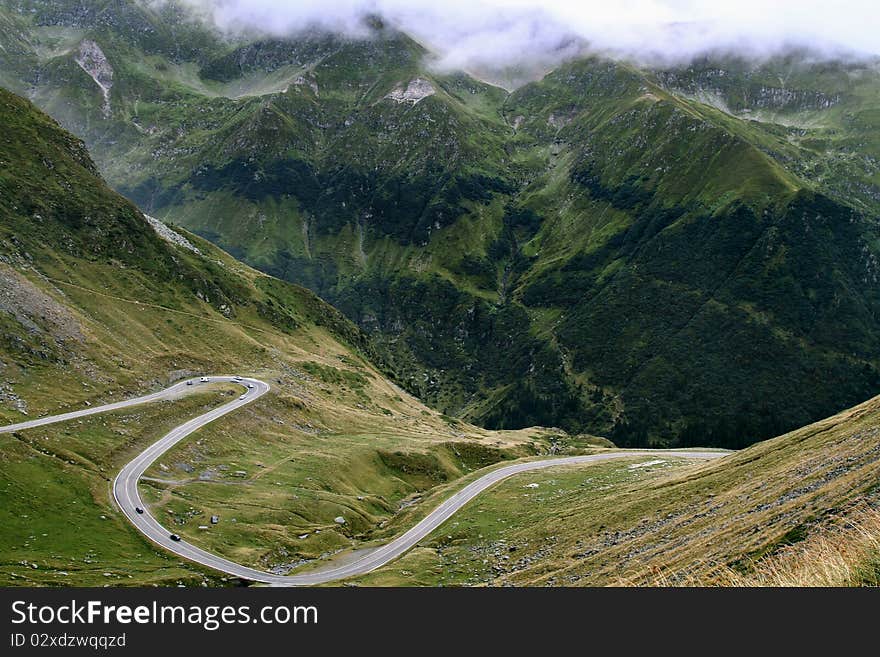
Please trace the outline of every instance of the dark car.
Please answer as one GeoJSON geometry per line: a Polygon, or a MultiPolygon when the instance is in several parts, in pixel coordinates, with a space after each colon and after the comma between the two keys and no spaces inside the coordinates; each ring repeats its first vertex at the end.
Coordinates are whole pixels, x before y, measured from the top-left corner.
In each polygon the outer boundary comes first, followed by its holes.
{"type": "Polygon", "coordinates": [[[182,539],[181,538],[179,535],[175,534],[170,534],[170,539],[174,541],[178,542],[182,539]]]}
{"type": "Polygon", "coordinates": [[[190,386],[193,385],[193,381],[192,380],[188,380],[186,383],[186,385],[190,386]]]}
{"type": "Polygon", "coordinates": [[[136,513],[141,514],[145,513],[143,508],[138,506],[138,507],[135,508],[136,513]]]}

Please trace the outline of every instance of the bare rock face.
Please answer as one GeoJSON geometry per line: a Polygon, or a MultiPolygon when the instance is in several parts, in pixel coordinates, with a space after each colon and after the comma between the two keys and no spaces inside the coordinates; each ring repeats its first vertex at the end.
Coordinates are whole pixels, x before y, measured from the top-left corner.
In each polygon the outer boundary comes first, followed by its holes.
{"type": "Polygon", "coordinates": [[[399,103],[406,103],[415,104],[425,98],[435,94],[436,90],[430,82],[423,78],[416,78],[408,83],[406,88],[399,86],[386,95],[387,98],[399,103]]]}
{"type": "Polygon", "coordinates": [[[161,238],[173,244],[180,246],[197,254],[201,253],[199,249],[188,240],[168,226],[157,219],[145,214],[144,217],[150,225],[161,238]]]}
{"type": "Polygon", "coordinates": [[[58,302],[13,268],[0,262],[0,312],[8,313],[26,330],[33,334],[43,334],[56,343],[84,340],[84,334],[78,319],[63,305],[58,302]]]}
{"type": "Polygon", "coordinates": [[[298,76],[294,81],[293,85],[302,86],[306,86],[310,88],[317,98],[319,94],[319,89],[317,83],[314,79],[302,76],[298,76]]]}
{"type": "Polygon", "coordinates": [[[547,120],[548,125],[559,130],[570,124],[574,117],[574,113],[564,114],[555,112],[550,114],[547,120]]]}
{"type": "Polygon", "coordinates": [[[80,67],[91,77],[101,90],[104,100],[102,112],[105,117],[109,117],[111,113],[110,96],[110,91],[113,85],[113,78],[114,72],[101,48],[94,40],[83,40],[80,44],[75,60],[80,67]]]}

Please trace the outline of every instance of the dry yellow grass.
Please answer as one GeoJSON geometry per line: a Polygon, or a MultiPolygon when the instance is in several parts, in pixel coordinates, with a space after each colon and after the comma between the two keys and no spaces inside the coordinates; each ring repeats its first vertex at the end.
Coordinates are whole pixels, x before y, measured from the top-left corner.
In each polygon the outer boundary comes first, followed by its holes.
{"type": "Polygon", "coordinates": [[[868,507],[835,519],[800,543],[782,548],[776,553],[759,560],[745,573],[727,567],[717,574],[713,581],[696,583],[710,585],[748,587],[824,587],[875,586],[880,584],[880,510],[868,507]]]}
{"type": "MultiPolygon", "coordinates": [[[[830,518],[856,518],[850,510],[880,506],[880,396],[826,419],[708,463],[674,465],[636,470],[641,476],[633,477],[625,464],[604,474],[595,467],[542,472],[503,482],[460,511],[450,525],[421,546],[432,551],[431,559],[423,550],[418,560],[405,558],[374,573],[370,581],[403,582],[402,569],[421,575],[431,568],[445,575],[445,585],[474,583],[522,586],[603,586],[608,585],[681,586],[735,584],[732,574],[769,572],[771,556],[810,548],[818,569],[821,534],[843,550],[845,522],[836,531],[830,518]],[[513,557],[506,551],[495,559],[497,545],[517,546],[513,557]],[[540,485],[528,498],[522,486],[531,481],[540,485]],[[764,571],[752,570],[751,566],[765,558],[764,571]]],[[[855,545],[847,542],[846,552],[856,568],[855,545]]],[[[803,581],[825,582],[804,573],[803,581]]]]}
{"type": "Polygon", "coordinates": [[[834,516],[813,528],[806,538],[796,543],[784,546],[749,563],[739,563],[737,567],[725,565],[710,571],[682,578],[667,568],[659,567],[640,580],[621,578],[617,583],[624,586],[687,587],[841,587],[880,586],[880,509],[858,500],[846,511],[834,516]]]}

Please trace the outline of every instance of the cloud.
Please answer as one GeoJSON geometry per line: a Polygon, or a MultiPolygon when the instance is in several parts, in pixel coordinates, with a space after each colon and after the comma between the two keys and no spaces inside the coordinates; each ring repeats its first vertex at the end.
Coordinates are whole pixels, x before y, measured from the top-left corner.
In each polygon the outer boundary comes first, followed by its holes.
{"type": "Polygon", "coordinates": [[[601,52],[613,57],[660,64],[681,63],[709,52],[723,52],[761,59],[794,48],[810,48],[820,57],[861,55],[880,56],[877,28],[880,23],[880,4],[875,0],[716,0],[709,2],[694,0],[445,0],[442,4],[432,0],[189,0],[225,31],[257,30],[277,35],[293,34],[317,27],[356,35],[363,34],[363,16],[376,13],[430,47],[437,55],[438,65],[447,68],[533,66],[566,58],[583,49],[601,52]]]}

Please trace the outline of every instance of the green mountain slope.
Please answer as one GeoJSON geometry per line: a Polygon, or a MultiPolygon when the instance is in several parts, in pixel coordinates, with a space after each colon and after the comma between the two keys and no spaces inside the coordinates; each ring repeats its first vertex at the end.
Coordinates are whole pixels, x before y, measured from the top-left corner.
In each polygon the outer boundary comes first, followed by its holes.
{"type": "Polygon", "coordinates": [[[810,53],[797,52],[761,65],[739,60],[699,61],[686,69],[661,73],[658,77],[664,86],[678,94],[695,99],[739,120],[730,124],[747,126],[762,149],[781,163],[841,200],[876,214],[880,200],[880,140],[877,131],[877,122],[880,117],[880,65],[877,61],[857,62],[811,62],[810,53]]]}
{"type": "Polygon", "coordinates": [[[360,584],[378,586],[412,585],[569,586],[753,586],[765,576],[769,585],[828,586],[877,586],[877,526],[859,524],[866,510],[875,518],[880,494],[876,475],[880,461],[880,398],[875,398],[842,413],[712,462],[681,470],[681,464],[661,453],[652,458],[584,467],[570,467],[519,475],[502,483],[466,508],[421,548],[397,561],[357,580],[360,584]],[[760,558],[800,555],[811,564],[804,577],[786,582],[787,571],[760,558]],[[861,552],[852,549],[858,536],[865,539],[861,552]],[[810,548],[817,541],[827,546],[823,551],[810,548]],[[848,573],[840,564],[848,560],[854,565],[848,573]],[[849,528],[850,539],[840,528],[849,528]]]}
{"type": "Polygon", "coordinates": [[[810,422],[867,398],[878,391],[877,219],[876,90],[880,84],[876,64],[807,64],[803,54],[757,66],[723,59],[673,71],[647,71],[593,57],[570,63],[511,93],[463,75],[431,71],[421,45],[374,20],[366,40],[334,36],[226,41],[193,23],[178,20],[200,52],[189,52],[163,16],[137,4],[106,8],[96,26],[35,0],[33,16],[7,8],[13,38],[32,45],[31,72],[16,77],[40,105],[87,142],[108,181],[146,210],[206,237],[257,268],[315,290],[368,333],[388,372],[409,390],[444,411],[491,427],[554,426],[609,435],[622,444],[746,444],[810,422]],[[145,20],[150,38],[128,34],[145,20]]]}
{"type": "MultiPolygon", "coordinates": [[[[558,164],[568,174],[549,195],[539,188],[532,203],[550,204],[549,217],[577,216],[574,222],[537,233],[534,264],[519,289],[527,307],[567,309],[549,328],[570,356],[573,370],[590,372],[602,386],[623,393],[623,416],[611,432],[619,440],[638,444],[657,436],[686,445],[704,442],[740,447],[748,434],[766,436],[793,426],[827,401],[826,413],[871,393],[879,382],[872,350],[877,338],[875,272],[876,222],[812,189],[743,137],[711,119],[712,111],[663,92],[643,76],[638,86],[612,65],[604,75],[580,63],[554,72],[543,81],[513,95],[525,105],[511,105],[510,113],[535,116],[529,98],[556,93],[560,98],[549,114],[558,116],[559,106],[578,109],[578,98],[601,97],[588,111],[569,109],[569,122],[555,134],[558,164]],[[605,107],[612,93],[621,94],[609,112],[605,107]],[[786,395],[771,394],[785,379],[786,395]]],[[[534,122],[542,128],[551,122],[540,117],[534,122]]]]}
{"type": "MultiPolygon", "coordinates": [[[[161,506],[166,523],[195,542],[267,568],[348,548],[398,512],[401,502],[478,466],[549,449],[551,433],[540,430],[494,433],[437,414],[384,378],[366,358],[368,345],[356,327],[311,292],[250,269],[206,241],[187,232],[147,221],[133,204],[105,186],[83,144],[24,99],[0,89],[0,321],[0,423],[5,424],[139,395],[196,374],[252,374],[271,382],[272,391],[248,408],[214,423],[160,467],[159,480],[144,484],[146,498],[161,506]],[[210,535],[197,528],[218,512],[225,519],[210,535]],[[212,495],[191,497],[189,486],[211,487],[212,495]],[[351,519],[345,528],[332,521],[341,514],[351,519]],[[428,464],[429,477],[412,466],[428,464]]],[[[233,386],[199,385],[185,398],[0,436],[0,580],[5,584],[124,584],[223,583],[215,576],[156,549],[123,520],[111,503],[109,483],[121,466],[171,428],[239,393],[233,386]]]]}

